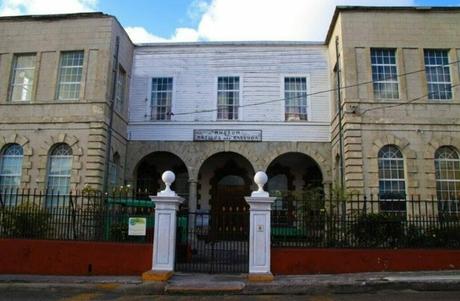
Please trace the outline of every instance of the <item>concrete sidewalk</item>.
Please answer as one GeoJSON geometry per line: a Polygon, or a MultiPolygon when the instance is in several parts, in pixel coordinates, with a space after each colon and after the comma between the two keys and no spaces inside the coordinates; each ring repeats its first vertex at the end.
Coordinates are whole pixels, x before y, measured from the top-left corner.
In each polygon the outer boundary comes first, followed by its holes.
{"type": "Polygon", "coordinates": [[[284,294],[355,293],[371,292],[385,290],[446,291],[444,290],[460,291],[460,271],[436,271],[432,272],[368,273],[323,275],[275,276],[274,281],[257,283],[246,281],[246,275],[226,275],[192,274],[176,273],[168,282],[149,282],[143,283],[140,277],[124,276],[51,276],[17,275],[0,275],[0,291],[12,291],[17,290],[33,292],[47,289],[55,291],[64,290],[77,293],[92,292],[106,292],[111,291],[122,294],[129,295],[191,294],[245,294],[249,295],[260,294],[284,294]]]}

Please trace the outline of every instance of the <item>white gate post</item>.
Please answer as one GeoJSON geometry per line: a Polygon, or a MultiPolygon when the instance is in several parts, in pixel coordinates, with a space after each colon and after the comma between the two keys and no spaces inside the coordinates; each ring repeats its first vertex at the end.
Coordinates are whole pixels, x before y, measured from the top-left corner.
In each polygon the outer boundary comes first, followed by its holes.
{"type": "Polygon", "coordinates": [[[271,219],[270,215],[272,203],[275,201],[276,197],[270,197],[268,192],[263,191],[263,187],[268,179],[267,175],[264,172],[258,171],[254,177],[254,181],[258,186],[258,191],[252,192],[251,197],[244,197],[250,208],[250,214],[249,261],[249,274],[248,279],[251,281],[273,281],[273,276],[270,270],[270,260],[271,242],[270,238],[271,232],[271,219]]]}
{"type": "Polygon", "coordinates": [[[167,280],[172,276],[174,269],[175,251],[176,241],[177,213],[179,206],[183,201],[184,199],[178,196],[175,192],[171,190],[170,185],[175,181],[175,176],[173,172],[169,171],[165,171],[162,175],[162,179],[166,186],[166,188],[162,191],[158,192],[156,196],[150,196],[151,200],[155,203],[155,217],[154,234],[153,251],[152,270],[145,272],[142,276],[144,281],[163,281],[167,280]]]}

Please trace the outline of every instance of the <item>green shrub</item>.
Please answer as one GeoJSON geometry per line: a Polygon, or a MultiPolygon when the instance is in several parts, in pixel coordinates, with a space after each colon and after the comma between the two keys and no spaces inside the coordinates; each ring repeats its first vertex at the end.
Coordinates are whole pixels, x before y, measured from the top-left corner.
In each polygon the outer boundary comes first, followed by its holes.
{"type": "Polygon", "coordinates": [[[436,242],[437,247],[457,248],[460,247],[460,224],[445,224],[437,228],[432,230],[432,234],[431,235],[436,242]]]}
{"type": "Polygon", "coordinates": [[[18,206],[12,207],[4,207],[0,209],[1,213],[0,224],[3,236],[15,238],[43,238],[50,228],[50,221],[51,215],[44,207],[29,201],[23,201],[18,206]]]}
{"type": "Polygon", "coordinates": [[[395,247],[404,237],[404,219],[400,216],[382,213],[375,213],[371,214],[359,215],[356,222],[351,225],[351,232],[357,243],[362,247],[395,247]]]}
{"type": "Polygon", "coordinates": [[[119,222],[112,224],[110,227],[110,240],[113,241],[127,241],[128,239],[128,226],[127,222],[119,222]]]}

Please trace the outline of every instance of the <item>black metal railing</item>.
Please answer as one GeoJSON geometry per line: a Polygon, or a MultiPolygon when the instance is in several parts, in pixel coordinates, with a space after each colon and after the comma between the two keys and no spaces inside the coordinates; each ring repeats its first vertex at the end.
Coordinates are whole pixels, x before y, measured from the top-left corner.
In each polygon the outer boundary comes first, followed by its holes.
{"type": "Polygon", "coordinates": [[[0,191],[0,238],[42,239],[57,240],[102,241],[141,243],[151,243],[153,239],[154,213],[154,204],[150,201],[136,198],[136,194],[126,192],[114,193],[110,195],[94,191],[86,191],[72,192],[68,194],[62,194],[52,191],[22,190],[0,191]],[[129,222],[145,223],[145,235],[129,235],[129,222]]]}
{"type": "Polygon", "coordinates": [[[435,199],[423,200],[418,197],[411,197],[407,199],[382,199],[378,197],[351,196],[331,198],[309,198],[303,194],[280,193],[272,208],[271,235],[272,246],[281,247],[341,248],[460,248],[460,200],[439,201],[435,199]]]}
{"type": "Polygon", "coordinates": [[[243,273],[248,272],[249,252],[249,213],[245,207],[240,210],[228,210],[217,212],[190,212],[187,210],[181,210],[178,215],[177,222],[176,249],[176,270],[184,272],[227,273],[243,273]]]}

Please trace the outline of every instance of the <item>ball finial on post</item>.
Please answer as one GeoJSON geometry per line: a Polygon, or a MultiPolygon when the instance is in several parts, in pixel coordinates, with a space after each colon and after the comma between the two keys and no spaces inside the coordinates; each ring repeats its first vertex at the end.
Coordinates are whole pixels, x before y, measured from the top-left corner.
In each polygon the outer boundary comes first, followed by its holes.
{"type": "Polygon", "coordinates": [[[164,190],[159,192],[158,195],[159,196],[177,196],[177,194],[173,191],[172,191],[170,187],[171,185],[175,180],[175,175],[172,171],[166,170],[162,175],[162,180],[165,184],[165,188],[164,190]]]}
{"type": "Polygon", "coordinates": [[[253,192],[252,192],[251,196],[257,196],[264,197],[268,197],[268,192],[265,192],[263,188],[263,186],[267,183],[268,179],[268,177],[266,173],[262,171],[258,171],[255,175],[254,177],[254,181],[258,186],[258,190],[253,192]]]}

